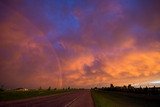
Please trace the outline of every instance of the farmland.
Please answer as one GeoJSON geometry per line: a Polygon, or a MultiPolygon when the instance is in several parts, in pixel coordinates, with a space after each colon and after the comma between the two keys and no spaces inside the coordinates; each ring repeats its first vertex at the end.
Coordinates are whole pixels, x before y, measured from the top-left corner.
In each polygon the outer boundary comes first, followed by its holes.
{"type": "Polygon", "coordinates": [[[71,91],[71,89],[69,90],[65,90],[61,89],[57,90],[52,89],[50,90],[43,90],[45,89],[40,90],[32,89],[33,90],[23,91],[7,90],[9,91],[5,90],[7,91],[0,91],[0,101],[15,100],[28,98],[40,96],[44,96],[56,94],[61,93],[67,92],[71,91]]]}
{"type": "Polygon", "coordinates": [[[92,90],[91,93],[92,91],[92,96],[96,107],[159,107],[160,104],[160,100],[159,96],[152,96],[135,94],[133,93],[134,94],[123,92],[118,92],[106,91],[92,90]]]}

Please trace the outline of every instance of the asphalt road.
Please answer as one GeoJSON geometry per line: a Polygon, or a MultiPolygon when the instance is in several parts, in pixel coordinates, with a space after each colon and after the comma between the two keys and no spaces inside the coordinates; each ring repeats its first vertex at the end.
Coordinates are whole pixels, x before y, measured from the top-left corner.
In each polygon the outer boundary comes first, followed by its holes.
{"type": "Polygon", "coordinates": [[[0,107],[94,107],[94,104],[92,99],[91,94],[89,90],[82,90],[80,91],[72,92],[55,95],[42,97],[40,97],[27,99],[23,100],[11,101],[4,102],[0,102],[0,107]]]}

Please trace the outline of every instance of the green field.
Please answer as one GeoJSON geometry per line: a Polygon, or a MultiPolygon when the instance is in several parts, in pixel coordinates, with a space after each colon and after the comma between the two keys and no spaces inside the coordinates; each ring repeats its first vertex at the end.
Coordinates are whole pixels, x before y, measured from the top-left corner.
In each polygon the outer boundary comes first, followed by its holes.
{"type": "Polygon", "coordinates": [[[92,91],[92,96],[96,107],[160,107],[160,102],[157,98],[156,100],[151,98],[148,98],[148,95],[145,99],[145,97],[141,97],[138,95],[134,96],[128,95],[122,93],[112,92],[105,92],[92,90],[91,93],[92,91]]]}
{"type": "Polygon", "coordinates": [[[17,91],[11,90],[9,91],[3,91],[1,92],[0,90],[0,101],[9,100],[14,100],[27,98],[41,96],[49,95],[61,93],[68,92],[72,90],[36,90],[22,91],[17,91]]]}

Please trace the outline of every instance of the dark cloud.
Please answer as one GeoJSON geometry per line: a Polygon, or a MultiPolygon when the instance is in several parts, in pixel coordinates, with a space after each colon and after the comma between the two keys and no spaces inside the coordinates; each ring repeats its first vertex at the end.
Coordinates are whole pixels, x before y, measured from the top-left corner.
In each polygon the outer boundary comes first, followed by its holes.
{"type": "MultiPolygon", "coordinates": [[[[66,87],[72,80],[76,80],[80,86],[86,81],[88,82],[88,86],[92,86],[94,83],[92,79],[96,77],[95,81],[103,81],[104,83],[110,78],[119,77],[123,76],[127,78],[132,77],[137,77],[141,74],[144,74],[140,77],[151,76],[159,72],[159,66],[160,33],[160,13],[159,15],[160,7],[160,0],[100,0],[82,0],[80,1],[72,0],[2,0],[0,2],[0,78],[1,81],[10,86],[19,86],[23,84],[30,86],[41,85],[36,81],[42,81],[43,86],[48,85],[58,86],[57,84],[61,85],[59,78],[64,78],[63,83],[66,87]],[[141,64],[149,67],[139,69],[133,63],[140,60],[141,64]],[[5,78],[10,78],[10,80],[6,80],[5,78]],[[30,79],[35,81],[31,83],[30,79]],[[54,83],[49,82],[45,83],[47,81],[51,81],[54,83]]],[[[73,87],[76,83],[72,83],[73,87]]]]}
{"type": "Polygon", "coordinates": [[[96,58],[95,58],[93,62],[89,65],[85,64],[83,65],[83,69],[84,71],[86,76],[95,75],[103,75],[108,74],[104,71],[103,70],[104,64],[103,63],[100,59],[96,58]]]}

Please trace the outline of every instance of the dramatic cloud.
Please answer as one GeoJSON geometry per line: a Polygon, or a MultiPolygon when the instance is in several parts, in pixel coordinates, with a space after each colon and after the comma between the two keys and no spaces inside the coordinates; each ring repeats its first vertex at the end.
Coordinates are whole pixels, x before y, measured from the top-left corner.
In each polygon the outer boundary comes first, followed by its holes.
{"type": "Polygon", "coordinates": [[[139,84],[149,83],[153,81],[159,81],[160,75],[160,13],[159,0],[80,0],[1,0],[0,3],[0,84],[4,84],[7,87],[40,87],[38,86],[46,87],[50,86],[55,87],[66,87],[70,86],[75,87],[82,87],[105,86],[111,83],[122,85],[131,83],[135,84],[139,84]]]}

